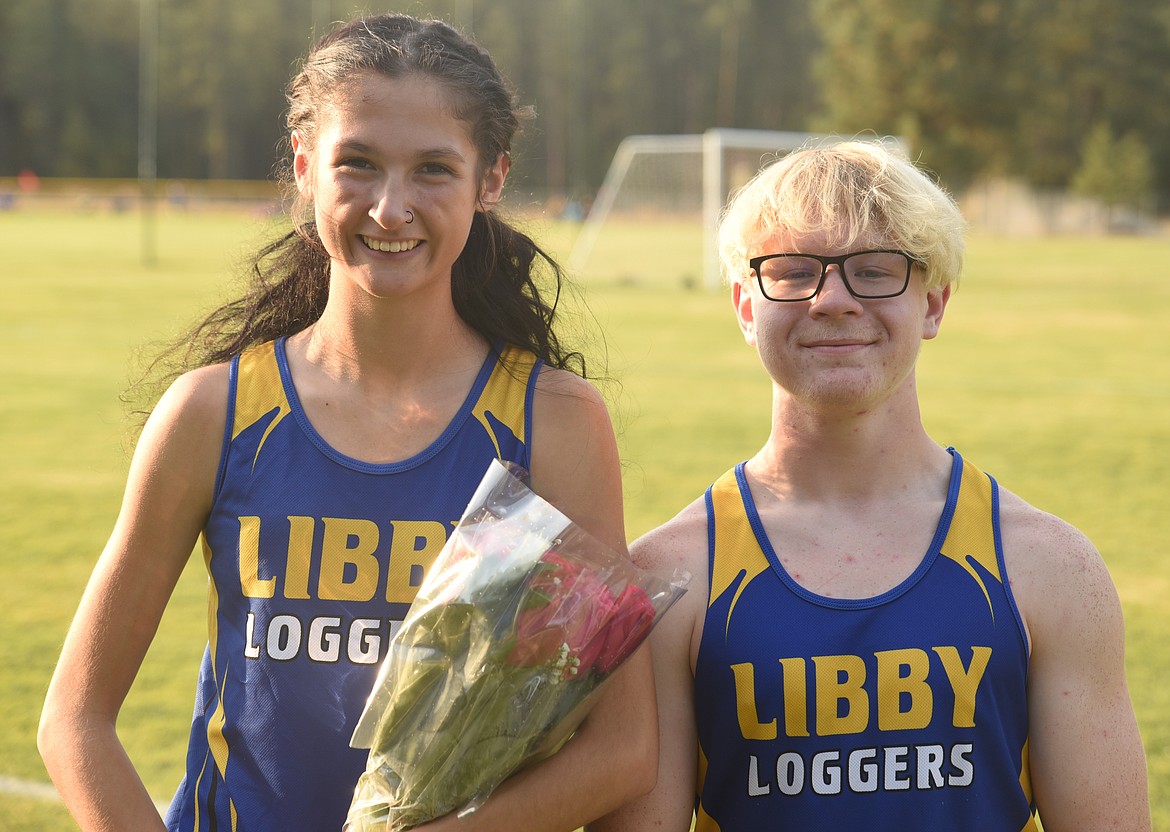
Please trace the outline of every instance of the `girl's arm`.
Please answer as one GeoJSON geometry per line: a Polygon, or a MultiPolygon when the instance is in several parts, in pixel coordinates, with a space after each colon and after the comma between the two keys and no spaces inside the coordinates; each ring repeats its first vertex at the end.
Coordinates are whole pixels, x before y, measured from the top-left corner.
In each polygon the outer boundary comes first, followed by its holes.
{"type": "Polygon", "coordinates": [[[116,733],[117,716],[153,638],[167,602],[192,551],[210,509],[226,416],[227,371],[225,365],[200,369],[181,377],[165,394],[146,423],[132,461],[123,502],[114,530],[95,568],[68,633],[45,701],[37,741],[48,772],[82,830],[163,829],[158,812],[116,733]]]}

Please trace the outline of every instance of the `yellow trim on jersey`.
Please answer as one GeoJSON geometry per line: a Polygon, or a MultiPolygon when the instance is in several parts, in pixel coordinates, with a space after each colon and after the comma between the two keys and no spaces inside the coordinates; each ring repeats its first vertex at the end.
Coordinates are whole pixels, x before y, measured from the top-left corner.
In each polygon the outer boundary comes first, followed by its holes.
{"type": "MultiPolygon", "coordinates": [[[[210,716],[208,727],[208,744],[221,773],[226,771],[229,754],[228,746],[221,730],[226,723],[222,693],[227,680],[219,679],[217,685],[220,694],[215,710],[210,716]]],[[[211,658],[211,667],[216,668],[218,641],[217,623],[218,615],[218,595],[216,583],[212,579],[209,583],[208,598],[208,646],[211,658]]],[[[213,554],[205,539],[203,545],[205,565],[211,576],[211,560],[213,554]]]]}
{"type": "Polygon", "coordinates": [[[981,588],[994,619],[994,612],[989,592],[981,576],[969,562],[973,560],[1000,582],[1003,580],[999,568],[993,524],[987,522],[987,518],[992,516],[992,487],[990,477],[964,460],[959,493],[954,514],[946,538],[939,553],[952,560],[965,570],[981,588]]]}
{"type": "Polygon", "coordinates": [[[268,436],[285,417],[291,414],[291,407],[284,390],[276,358],[275,342],[268,342],[241,353],[237,370],[235,408],[232,435],[233,441],[244,431],[277,408],[278,412],[268,426],[257,447],[253,465],[258,458],[268,436]]]}
{"type": "Polygon", "coordinates": [[[694,832],[721,832],[721,828],[718,823],[705,812],[701,806],[697,810],[693,828],[694,832]]]}
{"type": "MultiPolygon", "coordinates": [[[[720,832],[720,828],[717,822],[706,813],[700,803],[695,812],[695,822],[693,828],[694,832],[720,832]]],[[[698,771],[697,780],[698,792],[700,792],[706,777],[708,766],[708,761],[700,746],[698,753],[698,771]]]]}
{"type": "MultiPolygon", "coordinates": [[[[1030,758],[1029,747],[1030,739],[1026,739],[1022,750],[1020,782],[1023,793],[1030,805],[1033,801],[1033,794],[1030,776],[1030,758]]],[[[1040,832],[1035,812],[1029,818],[1028,823],[1022,828],[1021,832],[1040,832]]]]}
{"type": "MultiPolygon", "coordinates": [[[[216,708],[210,716],[207,729],[208,747],[222,780],[225,777],[230,755],[230,748],[223,734],[223,728],[227,721],[223,697],[226,681],[226,674],[224,679],[218,680],[219,694],[216,708]]],[[[218,644],[218,594],[215,582],[212,578],[209,582],[208,595],[208,648],[210,653],[212,669],[217,667],[216,660],[218,644]]],[[[203,557],[209,576],[211,576],[211,560],[213,553],[205,538],[202,538],[203,557]]],[[[232,830],[236,829],[237,815],[234,803],[229,797],[232,830]]],[[[199,784],[208,770],[206,760],[196,784],[196,795],[199,795],[199,784]]],[[[195,805],[197,829],[200,803],[196,798],[195,805]]]]}
{"type": "Polygon", "coordinates": [[[521,444],[526,444],[525,423],[527,384],[516,384],[515,380],[527,380],[537,360],[533,353],[513,346],[506,346],[498,362],[472,410],[472,414],[483,426],[493,443],[497,457],[501,456],[500,444],[493,427],[487,417],[488,413],[508,427],[521,444]]]}
{"type": "Polygon", "coordinates": [[[715,525],[715,552],[708,605],[739,580],[735,597],[729,606],[725,632],[738,599],[752,580],[769,569],[769,563],[757,540],[745,513],[734,469],[719,478],[712,487],[711,493],[714,516],[720,520],[715,525]]]}

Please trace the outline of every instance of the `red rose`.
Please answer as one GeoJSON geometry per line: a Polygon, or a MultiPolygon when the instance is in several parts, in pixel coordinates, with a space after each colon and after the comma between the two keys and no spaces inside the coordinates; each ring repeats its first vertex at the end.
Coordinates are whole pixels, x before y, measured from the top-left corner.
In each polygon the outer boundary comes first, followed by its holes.
{"type": "Polygon", "coordinates": [[[655,620],[656,611],[645,591],[638,586],[629,583],[615,602],[615,611],[606,627],[604,643],[595,667],[599,673],[608,673],[628,657],[641,643],[649,633],[655,620]]]}
{"type": "Polygon", "coordinates": [[[617,597],[605,583],[600,573],[554,553],[549,553],[527,586],[530,594],[516,621],[516,641],[506,661],[514,665],[563,664],[566,678],[581,675],[594,668],[604,674],[618,665],[644,637],[654,619],[654,611],[645,593],[634,585],[628,587],[617,597]]]}

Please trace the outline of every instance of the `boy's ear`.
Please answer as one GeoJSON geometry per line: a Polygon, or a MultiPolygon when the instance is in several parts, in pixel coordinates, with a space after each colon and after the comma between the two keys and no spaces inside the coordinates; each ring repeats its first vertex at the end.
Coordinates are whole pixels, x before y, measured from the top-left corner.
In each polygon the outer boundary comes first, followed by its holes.
{"type": "Polygon", "coordinates": [[[927,306],[923,324],[923,340],[929,340],[935,338],[939,332],[946,307],[953,290],[953,284],[949,284],[943,287],[937,287],[927,290],[927,306]]]}
{"type": "Polygon", "coordinates": [[[750,345],[755,346],[753,294],[747,281],[740,279],[733,281],[731,286],[733,306],[735,310],[740,328],[746,342],[750,345]]]}

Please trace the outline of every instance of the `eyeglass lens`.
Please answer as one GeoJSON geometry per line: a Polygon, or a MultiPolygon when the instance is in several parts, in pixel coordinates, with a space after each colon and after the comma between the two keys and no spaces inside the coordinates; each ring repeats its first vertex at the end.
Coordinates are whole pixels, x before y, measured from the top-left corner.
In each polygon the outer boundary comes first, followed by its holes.
{"type": "MultiPolygon", "coordinates": [[[[840,261],[845,280],[854,295],[864,298],[876,298],[893,296],[902,293],[907,282],[910,266],[909,259],[905,254],[896,252],[864,252],[850,255],[840,261]]],[[[805,300],[816,295],[827,265],[813,257],[792,254],[770,257],[759,264],[760,285],[767,297],[780,300],[805,300]]]]}

